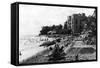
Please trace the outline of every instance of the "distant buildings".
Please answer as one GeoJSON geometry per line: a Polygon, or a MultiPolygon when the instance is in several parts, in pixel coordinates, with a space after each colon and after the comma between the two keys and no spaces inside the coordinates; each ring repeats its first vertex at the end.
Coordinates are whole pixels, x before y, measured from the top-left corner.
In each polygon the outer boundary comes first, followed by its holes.
{"type": "Polygon", "coordinates": [[[71,23],[72,27],[72,33],[77,34],[75,33],[80,33],[80,27],[81,23],[80,25],[81,21],[80,14],[73,14],[72,17],[72,25],[71,23]]]}
{"type": "Polygon", "coordinates": [[[71,34],[75,35],[79,34],[83,34],[87,31],[92,30],[93,32],[96,31],[96,11],[93,11],[95,12],[91,15],[87,17],[85,14],[86,13],[78,14],[74,14],[70,16],[69,15],[66,21],[64,24],[64,26],[60,24],[59,25],[45,26],[44,26],[40,32],[40,35],[47,35],[60,34],[66,34],[70,35],[71,34]]]}
{"type": "Polygon", "coordinates": [[[68,16],[67,28],[70,30],[72,26],[71,27],[72,21],[72,17],[70,16],[68,16]]]}
{"type": "Polygon", "coordinates": [[[67,29],[71,29],[73,34],[77,34],[81,33],[81,29],[85,27],[84,26],[87,22],[86,23],[87,19],[87,18],[84,13],[80,14],[73,14],[72,16],[68,16],[68,19],[66,23],[67,23],[67,29]]]}

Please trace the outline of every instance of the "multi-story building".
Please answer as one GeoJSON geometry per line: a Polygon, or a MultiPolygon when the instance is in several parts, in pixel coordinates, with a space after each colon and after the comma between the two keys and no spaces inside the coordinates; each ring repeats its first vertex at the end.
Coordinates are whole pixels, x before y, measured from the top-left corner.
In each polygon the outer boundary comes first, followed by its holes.
{"type": "Polygon", "coordinates": [[[71,30],[69,29],[71,29],[71,25],[72,19],[71,21],[72,17],[73,16],[68,16],[67,20],[68,18],[67,23],[67,29],[71,30]]]}
{"type": "Polygon", "coordinates": [[[84,13],[80,14],[73,14],[72,16],[68,16],[67,25],[67,29],[71,29],[73,34],[77,34],[81,33],[81,28],[85,27],[84,26],[85,23],[86,25],[86,17],[84,13]]]}
{"type": "Polygon", "coordinates": [[[73,14],[72,17],[72,31],[75,35],[76,34],[80,33],[80,28],[81,22],[81,18],[80,14],[73,14]]]}

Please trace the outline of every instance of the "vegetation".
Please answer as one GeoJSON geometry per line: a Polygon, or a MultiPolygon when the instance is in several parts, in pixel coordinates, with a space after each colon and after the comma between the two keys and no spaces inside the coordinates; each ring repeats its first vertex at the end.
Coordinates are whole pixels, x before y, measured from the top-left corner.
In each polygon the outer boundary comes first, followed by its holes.
{"type": "Polygon", "coordinates": [[[43,26],[42,29],[43,30],[41,30],[39,35],[48,35],[48,32],[51,31],[55,31],[55,34],[70,34],[71,32],[72,31],[65,28],[63,30],[62,26],[63,27],[60,23],[60,25],[47,26],[43,26]]]}
{"type": "MultiPolygon", "coordinates": [[[[80,27],[79,32],[81,33],[79,34],[84,33],[87,31],[91,31],[92,36],[96,36],[96,16],[94,16],[92,15],[87,17],[86,15],[85,17],[85,13],[82,13],[80,18],[81,22],[80,20],[81,25],[79,25],[80,27]]],[[[66,19],[66,23],[65,21],[64,26],[60,24],[58,25],[47,26],[43,26],[41,30],[39,35],[48,35],[50,32],[51,30],[51,34],[72,34],[73,29],[68,27],[69,26],[71,26],[71,22],[68,26],[68,22],[66,19]]],[[[95,15],[95,10],[94,13],[95,15]]]]}
{"type": "Polygon", "coordinates": [[[49,55],[49,61],[53,61],[64,60],[65,58],[65,54],[63,49],[64,47],[62,45],[61,49],[58,44],[56,44],[51,55],[49,55]]]}

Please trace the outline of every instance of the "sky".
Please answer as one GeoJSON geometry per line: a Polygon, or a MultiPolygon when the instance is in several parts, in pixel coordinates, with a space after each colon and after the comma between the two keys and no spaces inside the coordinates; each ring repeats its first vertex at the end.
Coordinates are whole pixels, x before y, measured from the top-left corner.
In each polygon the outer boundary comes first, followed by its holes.
{"type": "Polygon", "coordinates": [[[94,11],[94,9],[92,8],[83,8],[69,7],[64,7],[50,6],[46,6],[32,5],[19,5],[19,34],[20,36],[25,35],[38,35],[40,31],[42,28],[42,26],[44,26],[57,25],[62,24],[62,26],[67,19],[67,17],[73,14],[81,13],[85,13],[86,15],[87,16],[92,15],[94,11]]]}

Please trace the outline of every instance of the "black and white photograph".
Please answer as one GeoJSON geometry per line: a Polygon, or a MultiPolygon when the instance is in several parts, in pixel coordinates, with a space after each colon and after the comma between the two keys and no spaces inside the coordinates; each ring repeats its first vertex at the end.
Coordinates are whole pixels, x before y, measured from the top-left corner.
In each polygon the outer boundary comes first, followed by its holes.
{"type": "Polygon", "coordinates": [[[18,47],[19,53],[19,64],[25,64],[50,63],[69,62],[81,61],[85,61],[96,60],[97,58],[97,22],[96,9],[87,7],[88,8],[82,7],[72,7],[68,6],[68,7],[53,6],[39,5],[35,5],[19,4],[19,44],[19,49],[18,47]]]}

